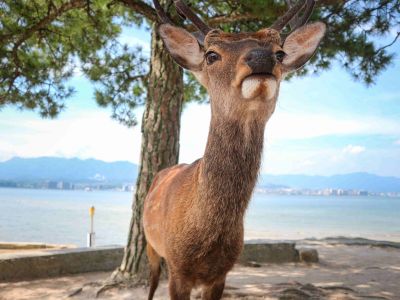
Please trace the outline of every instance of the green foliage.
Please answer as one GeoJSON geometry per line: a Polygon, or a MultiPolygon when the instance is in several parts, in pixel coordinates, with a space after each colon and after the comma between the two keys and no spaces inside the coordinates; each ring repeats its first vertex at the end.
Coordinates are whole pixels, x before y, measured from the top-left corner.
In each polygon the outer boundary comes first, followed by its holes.
{"type": "Polygon", "coordinates": [[[201,85],[200,85],[191,72],[185,71],[184,76],[184,101],[187,102],[196,101],[194,102],[204,103],[208,101],[206,89],[201,85]]]}
{"type": "Polygon", "coordinates": [[[321,56],[314,60],[314,67],[319,68],[321,63],[323,68],[327,68],[334,59],[348,71],[357,80],[362,81],[368,85],[374,83],[376,77],[392,63],[393,54],[388,52],[386,47],[396,40],[400,32],[400,1],[378,0],[380,1],[332,1],[334,4],[324,6],[324,8],[319,10],[319,15],[329,26],[329,31],[327,37],[321,46],[321,56]],[[382,41],[385,36],[390,40],[386,46],[378,46],[382,41]],[[394,30],[398,30],[397,34],[394,30]]]}
{"type": "Polygon", "coordinates": [[[136,106],[144,103],[146,94],[146,85],[148,58],[142,56],[142,48],[135,48],[131,49],[126,45],[121,45],[118,41],[114,40],[101,50],[95,53],[88,58],[86,64],[83,65],[83,70],[96,85],[95,94],[95,98],[98,104],[103,107],[112,106],[112,117],[128,127],[135,126],[137,122],[133,111],[136,106]]]}
{"type": "Polygon", "coordinates": [[[103,48],[110,39],[115,39],[120,31],[120,27],[111,22],[117,12],[106,8],[107,1],[97,1],[89,6],[87,0],[77,1],[37,1],[11,0],[13,1],[0,1],[0,107],[9,103],[22,108],[37,109],[43,117],[55,117],[64,107],[65,101],[73,92],[72,87],[67,87],[67,81],[72,76],[80,61],[86,59],[95,51],[103,48]]]}
{"type": "MultiPolygon", "coordinates": [[[[131,26],[151,23],[156,18],[149,1],[132,0],[0,0],[0,108],[9,104],[25,109],[37,110],[43,117],[54,117],[65,107],[66,99],[72,95],[74,89],[68,85],[68,81],[79,68],[95,85],[95,99],[100,106],[112,107],[112,116],[124,124],[131,126],[137,123],[132,109],[144,103],[146,96],[146,76],[149,69],[149,60],[138,47],[133,49],[117,41],[123,26],[131,26]]],[[[312,16],[311,20],[322,20],[328,24],[328,33],[317,53],[308,65],[292,76],[300,76],[316,73],[329,68],[335,61],[344,68],[357,80],[371,85],[377,76],[393,61],[394,54],[390,52],[390,46],[397,40],[400,23],[400,0],[374,0],[368,1],[346,0],[337,1],[329,0],[319,0],[317,8],[312,16]]],[[[268,26],[287,10],[286,0],[251,0],[247,1],[237,0],[220,1],[214,0],[201,1],[187,0],[194,10],[214,27],[219,27],[226,31],[254,31],[268,26]]],[[[195,80],[191,74],[185,74],[185,101],[206,101],[206,91],[195,80]]],[[[171,5],[167,5],[175,16],[171,5]]],[[[185,26],[192,27],[186,20],[185,26]]]]}

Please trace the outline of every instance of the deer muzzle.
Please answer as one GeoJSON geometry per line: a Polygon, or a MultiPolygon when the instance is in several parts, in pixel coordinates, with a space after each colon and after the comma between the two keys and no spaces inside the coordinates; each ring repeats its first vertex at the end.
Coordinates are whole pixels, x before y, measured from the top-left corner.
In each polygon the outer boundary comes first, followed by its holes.
{"type": "Polygon", "coordinates": [[[252,76],[257,74],[262,75],[272,75],[273,69],[276,64],[275,56],[274,58],[272,51],[264,48],[258,48],[252,50],[248,52],[244,59],[245,63],[249,66],[252,71],[252,76]]]}

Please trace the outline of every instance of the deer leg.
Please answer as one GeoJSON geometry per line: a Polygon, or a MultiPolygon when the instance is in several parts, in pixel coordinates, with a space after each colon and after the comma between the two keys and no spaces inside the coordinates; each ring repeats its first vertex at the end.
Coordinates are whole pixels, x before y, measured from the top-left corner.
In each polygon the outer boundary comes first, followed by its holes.
{"type": "Polygon", "coordinates": [[[190,295],[193,285],[184,280],[179,276],[169,272],[169,287],[170,299],[173,300],[190,300],[190,295]]]}
{"type": "Polygon", "coordinates": [[[220,300],[222,297],[225,285],[225,278],[221,281],[217,282],[210,286],[206,286],[203,288],[202,295],[202,300],[220,300]]]}
{"type": "Polygon", "coordinates": [[[150,288],[148,296],[148,300],[152,300],[155,292],[158,286],[161,269],[160,262],[161,264],[161,258],[157,253],[151,246],[149,243],[147,243],[146,250],[149,262],[150,268],[150,288]]]}

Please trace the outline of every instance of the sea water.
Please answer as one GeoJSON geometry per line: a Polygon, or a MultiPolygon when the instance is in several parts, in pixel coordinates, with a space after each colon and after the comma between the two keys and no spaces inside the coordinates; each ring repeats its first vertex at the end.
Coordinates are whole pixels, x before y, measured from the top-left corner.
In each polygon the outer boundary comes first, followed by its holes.
{"type": "MultiPolygon", "coordinates": [[[[94,228],[96,233],[96,245],[126,244],[131,214],[133,193],[112,191],[95,191],[91,192],[79,191],[44,190],[22,189],[6,189],[0,188],[0,242],[37,242],[63,244],[86,245],[86,235],[90,228],[89,207],[95,206],[94,228]]],[[[263,239],[286,240],[309,238],[320,238],[336,236],[359,237],[400,242],[400,198],[336,196],[302,196],[268,195],[260,193],[255,193],[246,214],[245,223],[245,239],[263,239]]]]}

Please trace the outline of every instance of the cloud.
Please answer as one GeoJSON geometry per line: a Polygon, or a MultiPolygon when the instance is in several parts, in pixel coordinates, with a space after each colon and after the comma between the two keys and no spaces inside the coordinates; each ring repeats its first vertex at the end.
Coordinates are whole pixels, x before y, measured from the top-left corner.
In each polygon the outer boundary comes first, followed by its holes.
{"type": "Polygon", "coordinates": [[[316,164],[316,162],[308,159],[306,160],[305,160],[301,162],[300,161],[300,166],[305,167],[312,166],[316,164]]]}
{"type": "Polygon", "coordinates": [[[182,115],[181,124],[180,145],[179,162],[189,163],[203,156],[207,140],[211,115],[210,109],[209,105],[201,104],[188,104],[185,108],[182,115]]]}
{"type": "MultiPolygon", "coordinates": [[[[331,115],[325,114],[314,115],[289,113],[278,108],[267,124],[266,131],[266,137],[267,145],[280,142],[284,140],[290,140],[309,139],[327,136],[343,136],[364,135],[400,135],[400,121],[369,116],[353,118],[343,118],[331,115]]],[[[209,105],[191,103],[186,106],[182,116],[181,144],[185,146],[189,143],[191,147],[191,151],[200,149],[204,149],[206,143],[211,115],[211,110],[209,105]]],[[[182,151],[187,151],[183,148],[182,151]]]]}
{"type": "MultiPolygon", "coordinates": [[[[367,116],[352,120],[321,114],[317,116],[303,115],[296,115],[278,111],[266,128],[267,136],[262,172],[278,173],[329,174],[362,171],[400,176],[398,171],[399,159],[398,146],[391,150],[375,149],[359,141],[352,141],[353,135],[398,132],[390,136],[400,136],[400,126],[394,126],[395,121],[386,119],[374,119],[367,116]],[[309,146],[298,142],[303,139],[325,136],[337,137],[345,135],[346,144],[333,146],[325,144],[316,144],[311,139],[309,146]]],[[[0,121],[0,161],[16,156],[29,157],[48,156],[94,158],[107,161],[126,160],[138,163],[141,139],[140,126],[129,129],[110,119],[108,111],[97,109],[68,110],[55,120],[44,120],[32,113],[27,112],[10,114],[5,111],[0,121]]],[[[183,111],[181,133],[180,161],[190,163],[203,156],[208,134],[211,113],[209,105],[188,104],[183,111]]],[[[137,109],[136,114],[139,118],[142,114],[142,109],[137,109]]],[[[400,144],[400,140],[395,142],[400,144]]]]}
{"type": "Polygon", "coordinates": [[[372,148],[366,147],[366,151],[357,155],[342,152],[344,147],[339,148],[333,147],[316,147],[306,148],[302,147],[298,148],[284,147],[277,145],[275,146],[267,147],[263,157],[263,163],[261,173],[278,174],[297,174],[320,175],[329,175],[359,172],[367,172],[377,174],[383,176],[393,176],[400,177],[400,153],[398,149],[376,148],[372,148]]]}
{"type": "MultiPolygon", "coordinates": [[[[400,135],[400,124],[395,120],[367,116],[359,117],[352,119],[343,118],[325,114],[314,115],[289,113],[278,109],[267,124],[266,131],[266,148],[270,147],[274,145],[281,145],[282,142],[293,142],[321,137],[346,137],[349,145],[345,148],[347,154],[358,154],[366,150],[365,148],[356,144],[351,144],[351,137],[361,135],[365,136],[376,135],[400,135]]],[[[181,162],[190,162],[202,156],[206,145],[211,114],[209,105],[201,105],[192,103],[186,106],[182,116],[180,159],[181,162]]],[[[335,154],[345,154],[342,148],[336,148],[335,154]]],[[[317,145],[320,152],[322,145],[317,145]]],[[[308,161],[313,161],[312,156],[308,161]]],[[[315,145],[313,141],[310,145],[315,145]]]]}
{"type": "Polygon", "coordinates": [[[332,135],[372,135],[376,134],[381,135],[396,135],[400,134],[400,123],[395,120],[367,116],[363,117],[358,117],[350,119],[342,118],[336,116],[319,114],[320,115],[298,114],[289,113],[278,110],[267,124],[266,134],[267,138],[273,142],[276,140],[295,139],[304,139],[332,135]]]}
{"type": "Polygon", "coordinates": [[[344,153],[353,154],[355,154],[356,155],[366,151],[366,148],[362,146],[354,145],[356,146],[351,145],[347,145],[343,150],[344,153]]]}
{"type": "MultiPolygon", "coordinates": [[[[140,126],[130,129],[126,128],[110,118],[108,111],[87,111],[83,112],[66,114],[55,120],[44,120],[37,117],[29,117],[25,116],[23,122],[15,122],[15,125],[11,125],[9,120],[0,120],[0,160],[6,160],[14,156],[27,157],[52,156],[64,157],[93,158],[100,159],[106,161],[126,160],[138,162],[139,158],[141,137],[140,130],[140,126]]],[[[137,116],[141,115],[139,111],[137,116]]]]}

